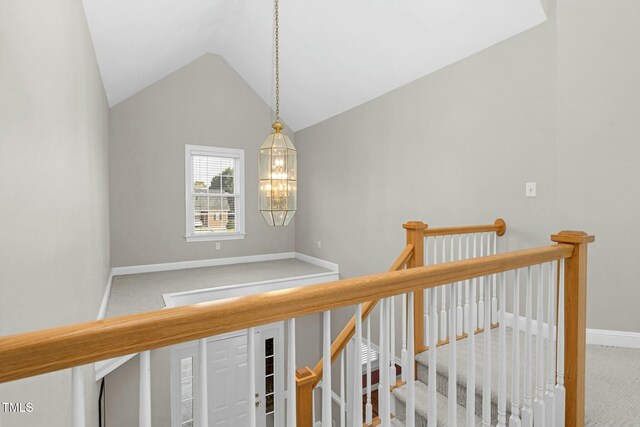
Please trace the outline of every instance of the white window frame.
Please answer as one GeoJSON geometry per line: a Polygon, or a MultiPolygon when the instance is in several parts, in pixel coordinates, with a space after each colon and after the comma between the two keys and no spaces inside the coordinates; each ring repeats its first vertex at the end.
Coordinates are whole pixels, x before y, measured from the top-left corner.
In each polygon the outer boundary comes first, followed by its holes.
{"type": "Polygon", "coordinates": [[[236,149],[207,146],[193,145],[185,145],[185,216],[186,229],[185,238],[187,242],[215,241],[244,239],[245,235],[245,190],[244,167],[244,149],[236,149]],[[194,234],[194,230],[195,226],[194,222],[195,214],[193,210],[193,185],[192,181],[193,177],[193,155],[198,155],[219,157],[234,158],[237,162],[237,169],[234,178],[234,182],[239,194],[236,200],[236,211],[235,215],[236,227],[236,231],[232,232],[213,232],[206,234],[194,234]]]}

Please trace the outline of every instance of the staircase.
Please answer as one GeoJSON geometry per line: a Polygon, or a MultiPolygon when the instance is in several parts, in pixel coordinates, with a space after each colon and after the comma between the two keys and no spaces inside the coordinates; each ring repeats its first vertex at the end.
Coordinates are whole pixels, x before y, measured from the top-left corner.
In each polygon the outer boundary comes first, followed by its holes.
{"type": "MultiPolygon", "coordinates": [[[[449,372],[449,361],[450,343],[437,348],[436,379],[438,427],[448,425],[447,415],[448,411],[447,405],[449,372]]],[[[429,352],[425,351],[416,356],[417,367],[416,396],[416,427],[427,427],[428,377],[429,367],[428,356],[429,352]]],[[[457,367],[456,383],[457,389],[458,423],[466,419],[467,373],[468,340],[464,338],[457,341],[456,345],[457,367]]],[[[475,404],[476,424],[481,424],[483,379],[483,367],[487,365],[483,364],[484,346],[484,331],[476,334],[475,345],[476,363],[475,404]]],[[[496,425],[498,417],[498,371],[495,367],[498,360],[498,332],[495,328],[491,333],[491,356],[493,368],[491,374],[491,424],[496,425]]],[[[392,391],[396,402],[396,423],[406,420],[406,384],[392,391]]],[[[507,361],[511,362],[512,352],[512,340],[513,330],[507,326],[505,332],[507,347],[507,361]]],[[[511,394],[511,371],[507,370],[507,395],[511,394]]],[[[532,341],[532,353],[536,352],[536,340],[532,341]]],[[[520,351],[521,366],[524,366],[524,355],[520,351]]],[[[507,405],[506,415],[507,421],[511,413],[507,405]]],[[[524,343],[524,333],[521,332],[520,344],[524,343]]],[[[523,371],[521,374],[520,384],[523,384],[523,371]]]]}

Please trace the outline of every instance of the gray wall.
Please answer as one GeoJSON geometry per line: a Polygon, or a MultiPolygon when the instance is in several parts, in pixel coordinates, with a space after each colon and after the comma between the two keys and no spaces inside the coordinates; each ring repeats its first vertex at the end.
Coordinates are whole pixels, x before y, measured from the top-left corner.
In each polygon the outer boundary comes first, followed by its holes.
{"type": "Polygon", "coordinates": [[[258,212],[257,167],[258,148],[271,130],[270,125],[273,121],[271,109],[220,56],[207,54],[112,108],[110,112],[111,211],[111,227],[112,263],[113,267],[294,251],[294,228],[269,228],[258,212]],[[223,241],[221,250],[215,250],[215,242],[186,243],[185,238],[184,144],[205,145],[245,149],[246,209],[246,236],[244,240],[223,241]]]}
{"type": "MultiPolygon", "coordinates": [[[[548,5],[549,20],[544,24],[324,122],[296,133],[300,160],[299,207],[296,225],[296,251],[338,262],[345,277],[384,271],[404,246],[403,222],[418,219],[436,226],[494,221],[497,216],[505,217],[509,227],[504,247],[510,250],[549,243],[549,235],[564,228],[583,229],[598,236],[590,257],[588,327],[640,332],[640,315],[633,304],[640,297],[634,266],[640,254],[635,244],[640,174],[638,167],[640,123],[637,119],[640,108],[640,37],[636,26],[640,5],[630,0],[580,2],[568,0],[560,3],[557,19],[554,2],[548,5]],[[538,198],[524,198],[524,186],[530,180],[538,183],[538,198]]],[[[338,331],[345,321],[335,321],[334,332],[338,331]]]]}
{"type": "MultiPolygon", "coordinates": [[[[108,107],[86,21],[80,0],[2,0],[0,4],[0,140],[0,292],[0,336],[95,319],[97,315],[110,268],[108,186],[108,107]]],[[[0,413],[0,423],[4,426],[70,426],[70,371],[57,373],[0,385],[0,402],[33,402],[33,414],[16,416],[0,413]]],[[[97,425],[96,387],[87,368],[87,412],[91,425],[97,425]]]]}

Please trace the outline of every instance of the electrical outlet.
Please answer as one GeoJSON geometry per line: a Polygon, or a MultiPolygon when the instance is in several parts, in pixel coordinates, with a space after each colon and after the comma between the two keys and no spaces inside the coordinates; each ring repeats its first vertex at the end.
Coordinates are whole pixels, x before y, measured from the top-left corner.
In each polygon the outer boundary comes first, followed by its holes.
{"type": "Polygon", "coordinates": [[[321,241],[317,241],[317,248],[320,249],[322,248],[322,243],[321,241]]]}
{"type": "Polygon", "coordinates": [[[530,182],[526,183],[526,191],[525,196],[528,197],[536,197],[537,193],[536,182],[530,182]]]}
{"type": "Polygon", "coordinates": [[[220,250],[221,248],[221,244],[220,242],[216,242],[215,246],[216,250],[220,250]]]}

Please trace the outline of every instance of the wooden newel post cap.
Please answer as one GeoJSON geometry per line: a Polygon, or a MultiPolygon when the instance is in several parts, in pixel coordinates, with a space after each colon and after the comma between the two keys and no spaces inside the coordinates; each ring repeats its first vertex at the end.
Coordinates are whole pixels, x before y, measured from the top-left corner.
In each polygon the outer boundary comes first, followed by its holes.
{"type": "Polygon", "coordinates": [[[302,368],[300,368],[296,369],[296,382],[299,386],[308,383],[312,382],[316,379],[317,375],[310,368],[306,367],[302,368]]]}
{"type": "Polygon", "coordinates": [[[410,221],[404,224],[403,223],[403,228],[409,230],[423,230],[427,228],[427,224],[426,224],[421,221],[410,221]]]}
{"type": "Polygon", "coordinates": [[[571,231],[567,230],[551,236],[551,240],[558,243],[583,244],[591,243],[595,241],[595,236],[589,235],[585,232],[581,231],[571,231]]]}

